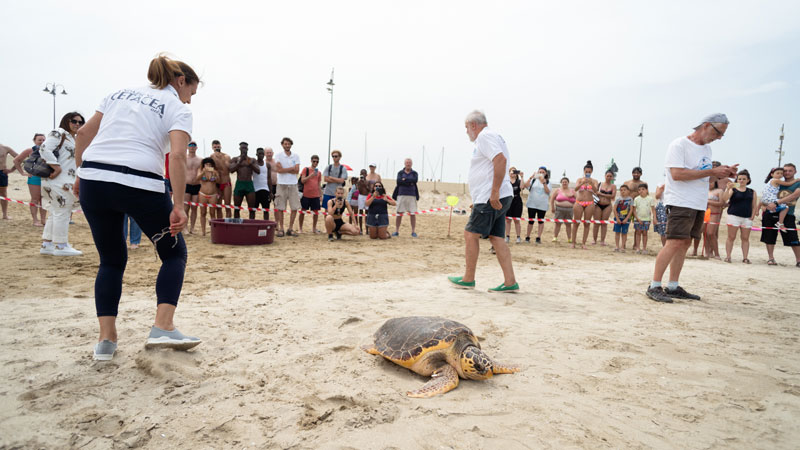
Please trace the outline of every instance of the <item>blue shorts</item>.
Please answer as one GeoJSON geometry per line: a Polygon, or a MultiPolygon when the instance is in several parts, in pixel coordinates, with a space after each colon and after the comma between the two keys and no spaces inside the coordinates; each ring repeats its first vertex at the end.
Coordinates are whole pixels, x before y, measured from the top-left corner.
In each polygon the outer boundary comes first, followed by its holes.
{"type": "Polygon", "coordinates": [[[30,185],[40,186],[41,184],[41,178],[37,176],[30,176],[29,178],[28,176],[27,184],[30,185]]]}
{"type": "Polygon", "coordinates": [[[0,187],[7,187],[8,185],[8,175],[2,171],[0,171],[0,187]]]}
{"type": "Polygon", "coordinates": [[[388,214],[371,214],[367,213],[366,222],[367,227],[387,227],[389,224],[389,218],[388,214]]]}
{"type": "Polygon", "coordinates": [[[327,210],[328,205],[328,201],[336,197],[334,196],[336,195],[331,195],[323,194],[321,207],[327,210]]]}
{"type": "Polygon", "coordinates": [[[618,233],[627,234],[630,223],[624,223],[626,224],[619,223],[615,223],[613,226],[613,231],[614,233],[618,233]]]}
{"type": "Polygon", "coordinates": [[[640,222],[635,222],[634,225],[634,229],[637,230],[644,231],[648,231],[650,226],[650,221],[642,221],[640,222]]]}
{"type": "Polygon", "coordinates": [[[500,210],[494,209],[489,202],[485,203],[474,204],[469,220],[465,228],[466,231],[481,235],[482,239],[491,236],[505,238],[505,219],[506,213],[510,208],[513,197],[509,196],[504,198],[500,199],[502,206],[500,210]]]}

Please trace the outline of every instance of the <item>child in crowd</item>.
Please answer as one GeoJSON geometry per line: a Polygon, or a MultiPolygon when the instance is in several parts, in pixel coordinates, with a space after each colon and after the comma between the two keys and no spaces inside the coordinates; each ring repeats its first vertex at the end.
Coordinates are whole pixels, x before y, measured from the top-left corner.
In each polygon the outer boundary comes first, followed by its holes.
{"type": "Polygon", "coordinates": [[[647,241],[648,233],[651,221],[655,220],[655,224],[658,224],[658,221],[655,210],[655,200],[649,196],[648,186],[647,183],[641,183],[638,187],[638,195],[633,203],[633,213],[635,221],[634,225],[635,235],[637,235],[641,244],[641,250],[637,250],[637,253],[647,254],[647,241]]]}
{"type": "Polygon", "coordinates": [[[615,234],[615,243],[616,245],[615,252],[625,252],[629,222],[632,212],[633,200],[630,196],[630,189],[625,183],[619,188],[620,196],[614,203],[614,211],[615,223],[612,230],[615,234]],[[620,248],[620,238],[623,243],[620,248]]]}
{"type": "Polygon", "coordinates": [[[655,197],[657,202],[655,208],[654,230],[660,235],[662,247],[666,244],[666,222],[667,218],[666,207],[663,202],[663,195],[665,188],[665,184],[660,184],[656,190],[655,197]]]}
{"type": "Polygon", "coordinates": [[[367,198],[370,193],[370,187],[368,183],[366,169],[361,169],[359,179],[357,182],[357,188],[359,193],[358,202],[358,207],[357,211],[359,215],[358,218],[359,230],[363,235],[364,222],[364,218],[367,212],[366,201],[367,198]]]}
{"type": "MultiPolygon", "coordinates": [[[[353,177],[350,178],[351,186],[347,196],[348,202],[354,212],[358,210],[359,193],[357,183],[359,178],[353,177]]],[[[349,224],[353,224],[357,223],[357,219],[353,213],[349,217],[349,224]]]]}
{"type": "MultiPolygon", "coordinates": [[[[789,182],[783,181],[783,168],[778,167],[771,170],[765,181],[766,185],[763,191],[762,198],[762,205],[767,205],[770,203],[777,203],[780,186],[790,186],[796,181],[789,182]]],[[[775,225],[780,229],[785,229],[784,224],[785,218],[788,212],[788,206],[785,204],[778,204],[775,212],[779,213],[778,223],[775,225]]]]}

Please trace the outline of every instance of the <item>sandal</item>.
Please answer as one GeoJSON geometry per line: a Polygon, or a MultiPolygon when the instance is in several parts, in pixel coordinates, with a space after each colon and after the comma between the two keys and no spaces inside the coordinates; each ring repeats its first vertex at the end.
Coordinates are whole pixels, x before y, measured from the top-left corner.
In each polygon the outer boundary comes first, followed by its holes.
{"type": "Polygon", "coordinates": [[[274,234],[278,237],[284,237],[285,233],[283,232],[285,231],[279,230],[274,234]]]}
{"type": "Polygon", "coordinates": [[[745,258],[744,258],[742,262],[746,264],[751,264],[751,261],[749,259],[745,258]]]}
{"type": "Polygon", "coordinates": [[[729,263],[731,263],[732,262],[730,257],[726,257],[724,260],[724,262],[729,263]]]}
{"type": "Polygon", "coordinates": [[[772,266],[777,265],[776,261],[774,259],[770,259],[767,261],[767,265],[771,265],[772,266]]]}
{"type": "Polygon", "coordinates": [[[286,232],[287,237],[288,236],[292,236],[296,237],[298,236],[297,232],[294,231],[290,229],[286,232]]]}

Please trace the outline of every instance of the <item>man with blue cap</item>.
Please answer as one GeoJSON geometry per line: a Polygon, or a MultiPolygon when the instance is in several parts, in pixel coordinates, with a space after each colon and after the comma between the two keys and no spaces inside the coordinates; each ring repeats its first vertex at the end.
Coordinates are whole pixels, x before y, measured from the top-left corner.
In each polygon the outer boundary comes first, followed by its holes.
{"type": "Polygon", "coordinates": [[[679,285],[678,281],[687,251],[693,238],[700,239],[707,202],[709,177],[723,179],[736,176],[739,165],[712,167],[712,152],[709,144],[723,137],[730,123],[726,114],[716,113],[704,117],[689,135],[676,139],[669,145],[665,161],[666,173],[665,193],[663,198],[667,211],[666,243],[657,256],[652,280],[645,294],[652,300],[671,304],[674,298],[690,300],[700,300],[699,296],[689,293],[679,285]],[[662,287],[662,277],[668,266],[670,268],[669,281],[666,287],[662,287]]]}

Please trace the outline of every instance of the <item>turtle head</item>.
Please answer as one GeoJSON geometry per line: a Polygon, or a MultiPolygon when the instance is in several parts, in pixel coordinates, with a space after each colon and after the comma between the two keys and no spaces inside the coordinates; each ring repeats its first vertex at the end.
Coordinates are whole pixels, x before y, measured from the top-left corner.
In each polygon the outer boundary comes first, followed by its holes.
{"type": "Polygon", "coordinates": [[[463,350],[460,357],[461,367],[464,377],[473,380],[484,380],[492,377],[493,373],[492,361],[482,350],[475,346],[470,345],[463,350]]]}

